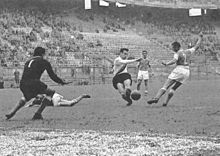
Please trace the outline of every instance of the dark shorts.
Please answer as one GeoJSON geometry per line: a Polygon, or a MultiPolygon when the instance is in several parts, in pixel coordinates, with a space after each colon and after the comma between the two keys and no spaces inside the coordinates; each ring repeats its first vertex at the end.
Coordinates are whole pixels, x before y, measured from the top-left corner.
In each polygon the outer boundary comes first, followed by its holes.
{"type": "Polygon", "coordinates": [[[0,89],[3,89],[4,87],[4,82],[0,82],[0,89]]]}
{"type": "Polygon", "coordinates": [[[28,81],[22,80],[20,83],[20,89],[22,92],[24,96],[27,101],[31,100],[31,99],[36,97],[39,94],[45,94],[52,97],[55,92],[55,91],[48,89],[46,84],[45,84],[39,80],[26,80],[28,81]]]}
{"type": "Polygon", "coordinates": [[[116,75],[113,77],[112,84],[113,82],[113,87],[116,89],[118,89],[117,84],[119,83],[124,84],[124,81],[130,79],[131,80],[131,84],[132,86],[132,82],[131,75],[128,73],[123,73],[121,74],[116,75]]]}

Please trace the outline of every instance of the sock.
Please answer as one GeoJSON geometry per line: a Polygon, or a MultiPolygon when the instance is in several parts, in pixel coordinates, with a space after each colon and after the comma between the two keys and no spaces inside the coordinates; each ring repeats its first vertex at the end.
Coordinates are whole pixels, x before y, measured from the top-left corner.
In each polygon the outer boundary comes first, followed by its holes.
{"type": "Polygon", "coordinates": [[[46,97],[45,96],[41,103],[40,107],[38,109],[35,114],[41,114],[45,108],[48,104],[49,102],[50,104],[50,100],[46,99],[48,98],[46,97]]]}
{"type": "Polygon", "coordinates": [[[158,92],[156,96],[155,97],[156,99],[160,99],[162,96],[162,94],[163,96],[166,91],[165,89],[161,88],[158,92]]]}
{"type": "Polygon", "coordinates": [[[169,92],[165,102],[165,104],[166,106],[172,97],[173,97],[174,93],[172,90],[171,92],[169,92]]]}

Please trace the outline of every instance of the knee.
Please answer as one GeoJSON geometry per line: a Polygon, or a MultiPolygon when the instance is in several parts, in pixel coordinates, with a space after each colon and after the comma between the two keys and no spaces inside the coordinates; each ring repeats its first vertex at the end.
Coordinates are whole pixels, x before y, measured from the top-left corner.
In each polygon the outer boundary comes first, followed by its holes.
{"type": "Polygon", "coordinates": [[[131,87],[131,83],[126,83],[124,84],[125,88],[126,89],[131,87]]]}
{"type": "Polygon", "coordinates": [[[164,87],[159,90],[161,90],[165,92],[167,91],[167,88],[164,87]]]}
{"type": "Polygon", "coordinates": [[[171,89],[168,94],[168,96],[173,96],[174,94],[174,90],[171,89]]]}
{"type": "Polygon", "coordinates": [[[25,97],[21,97],[21,100],[24,102],[26,102],[26,98],[25,97]]]}
{"type": "Polygon", "coordinates": [[[137,85],[141,85],[141,81],[138,81],[137,85]]]}
{"type": "Polygon", "coordinates": [[[26,98],[24,97],[22,97],[19,102],[20,107],[21,106],[24,106],[26,103],[26,98]]]}
{"type": "Polygon", "coordinates": [[[53,96],[55,92],[56,91],[48,88],[45,90],[45,94],[50,97],[54,97],[53,96]]]}
{"type": "Polygon", "coordinates": [[[125,95],[125,90],[121,91],[119,89],[119,94],[124,95],[125,95]]]}
{"type": "Polygon", "coordinates": [[[41,102],[41,104],[44,104],[46,106],[53,106],[52,99],[47,99],[49,98],[45,97],[44,98],[41,102]]]}

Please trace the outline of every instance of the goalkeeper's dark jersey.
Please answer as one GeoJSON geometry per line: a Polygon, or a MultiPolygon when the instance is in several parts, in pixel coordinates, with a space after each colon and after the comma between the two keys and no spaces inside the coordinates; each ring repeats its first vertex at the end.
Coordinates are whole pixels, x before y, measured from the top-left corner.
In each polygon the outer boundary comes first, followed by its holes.
{"type": "Polygon", "coordinates": [[[54,72],[51,65],[47,60],[43,59],[43,57],[37,56],[32,58],[25,63],[23,74],[21,80],[21,81],[36,80],[40,80],[41,77],[44,71],[46,70],[50,78],[55,82],[61,84],[63,84],[62,78],[61,80],[54,72]]]}

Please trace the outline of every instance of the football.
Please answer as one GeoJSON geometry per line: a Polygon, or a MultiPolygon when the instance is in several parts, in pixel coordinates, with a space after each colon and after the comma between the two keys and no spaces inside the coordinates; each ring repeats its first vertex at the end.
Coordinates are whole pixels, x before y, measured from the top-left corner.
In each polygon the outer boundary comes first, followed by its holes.
{"type": "Polygon", "coordinates": [[[140,99],[141,98],[141,94],[138,90],[134,90],[133,92],[132,90],[131,97],[132,99],[136,101],[140,99]]]}

